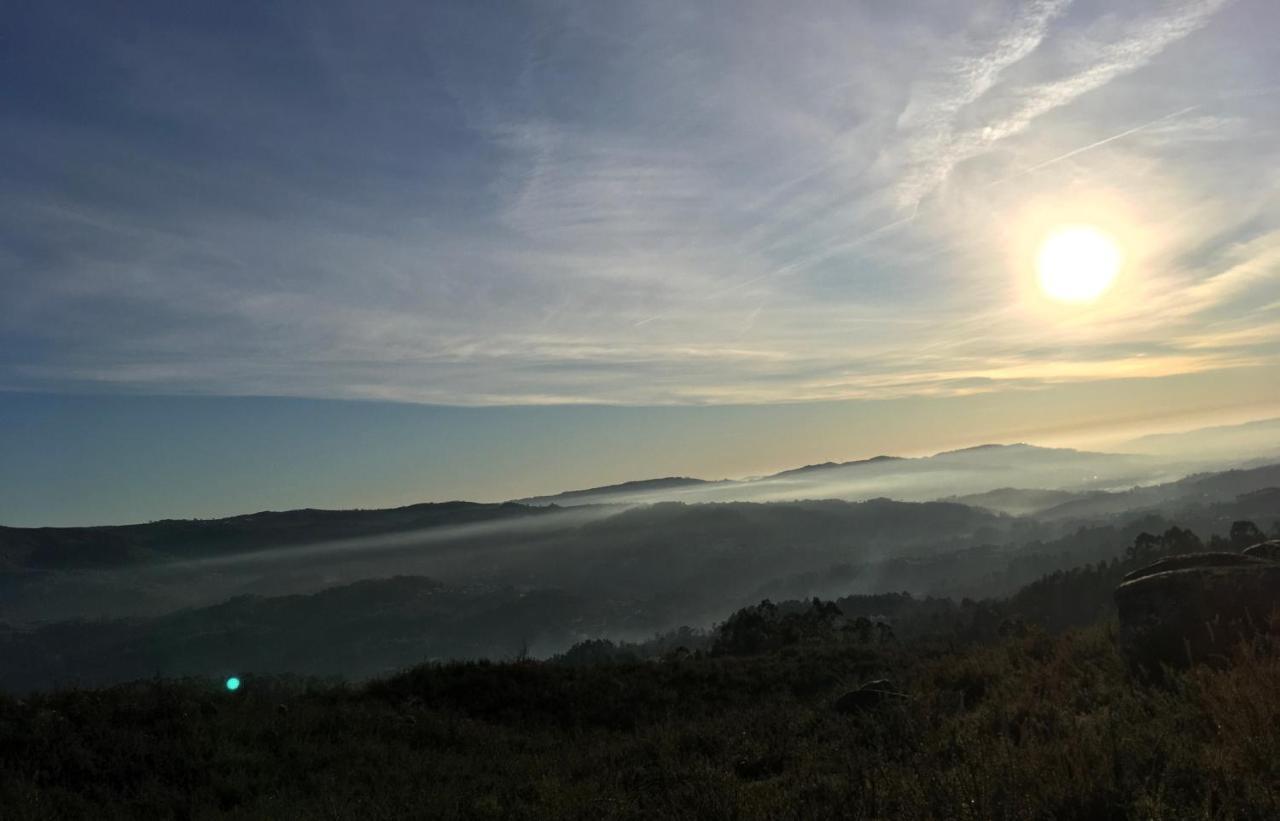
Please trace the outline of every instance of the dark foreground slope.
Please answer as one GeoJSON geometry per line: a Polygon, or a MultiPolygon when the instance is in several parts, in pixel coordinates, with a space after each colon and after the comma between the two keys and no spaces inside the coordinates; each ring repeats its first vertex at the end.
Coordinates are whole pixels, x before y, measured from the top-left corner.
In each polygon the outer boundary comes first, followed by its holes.
{"type": "Polygon", "coordinates": [[[209,679],[166,680],[0,699],[0,804],[7,818],[761,818],[1064,819],[1143,818],[1274,819],[1280,810],[1280,647],[1241,648],[1232,665],[1168,673],[1157,687],[1132,678],[1117,650],[1114,623],[1103,604],[1128,568],[1196,545],[1194,534],[1173,527],[1162,535],[1142,534],[1122,557],[1044,578],[1012,598],[982,602],[914,599],[901,594],[754,606],[735,613],[710,635],[683,634],[681,648],[585,642],[554,661],[425,665],[361,686],[247,675],[236,693],[209,679]],[[844,693],[881,677],[897,695],[863,710],[840,710],[844,693]],[[1052,633],[1040,621],[1067,628],[1052,633]]]}
{"type": "Polygon", "coordinates": [[[1107,626],[1052,636],[1039,632],[955,651],[850,646],[809,648],[745,657],[713,656],[579,667],[539,663],[426,667],[358,689],[248,679],[239,693],[228,693],[207,682],[153,682],[0,702],[0,802],[9,818],[629,818],[851,818],[1028,819],[1171,818],[1274,819],[1280,809],[1280,661],[1253,657],[1225,671],[1195,670],[1159,690],[1129,681],[1107,626]],[[889,672],[911,698],[873,712],[842,714],[832,704],[848,686],[889,672]]]}

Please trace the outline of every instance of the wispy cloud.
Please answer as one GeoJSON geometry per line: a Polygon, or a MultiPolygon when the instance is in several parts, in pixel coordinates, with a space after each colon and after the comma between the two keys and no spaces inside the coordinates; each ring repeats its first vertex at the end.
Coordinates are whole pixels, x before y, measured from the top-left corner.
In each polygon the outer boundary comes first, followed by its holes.
{"type": "Polygon", "coordinates": [[[1135,21],[1111,31],[1113,25],[1098,24],[1085,32],[1068,36],[1061,49],[1069,69],[1060,76],[1033,83],[1011,83],[990,101],[993,112],[980,117],[979,124],[957,131],[955,115],[990,91],[998,71],[1028,56],[1046,35],[1049,21],[1064,9],[1065,3],[1042,3],[1009,38],[1008,42],[980,63],[980,82],[968,85],[967,91],[930,108],[939,113],[924,135],[909,143],[904,177],[899,185],[900,197],[907,203],[917,203],[943,182],[955,166],[980,155],[996,143],[1025,131],[1036,119],[1106,85],[1115,78],[1146,65],[1170,45],[1202,27],[1228,0],[1194,0],[1163,16],[1135,21]]]}
{"type": "Polygon", "coordinates": [[[532,4],[499,16],[467,4],[395,4],[355,26],[339,3],[289,15],[246,10],[238,57],[196,19],[30,10],[20,23],[68,45],[51,74],[31,54],[14,58],[28,80],[0,135],[9,163],[0,200],[0,337],[15,353],[0,359],[0,384],[15,388],[358,397],[444,403],[721,403],[975,393],[1065,382],[1182,373],[1277,360],[1265,305],[1276,301],[1280,107],[1267,89],[1278,63],[1264,35],[1278,14],[1261,0],[1129,3],[1109,9],[1066,0],[940,5],[936,16],[817,0],[783,12],[771,3],[532,4]],[[1118,200],[1133,258],[1112,298],[1084,312],[1048,314],[1027,293],[1032,202],[1073,219],[1109,219],[1118,200]]]}
{"type": "MultiPolygon", "coordinates": [[[[898,130],[907,136],[899,165],[904,169],[899,186],[901,202],[909,206],[917,206],[922,198],[945,178],[953,166],[964,159],[964,135],[957,135],[958,115],[989,92],[996,85],[1002,71],[1029,56],[1043,41],[1053,20],[1061,15],[1069,4],[1069,0],[1046,0],[1030,4],[1013,15],[992,46],[980,42],[974,45],[977,53],[950,59],[932,78],[914,84],[909,103],[897,120],[898,130]]],[[[984,133],[992,126],[983,126],[984,133]]]]}

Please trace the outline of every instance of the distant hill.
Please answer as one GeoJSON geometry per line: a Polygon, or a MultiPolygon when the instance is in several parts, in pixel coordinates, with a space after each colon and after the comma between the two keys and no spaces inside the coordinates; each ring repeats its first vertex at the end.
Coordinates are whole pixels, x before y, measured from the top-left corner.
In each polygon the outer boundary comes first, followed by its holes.
{"type": "Polygon", "coordinates": [[[1083,493],[1061,490],[1010,488],[1006,487],[980,493],[950,497],[941,500],[1019,516],[1030,515],[1102,492],[1098,491],[1083,493]]]}
{"type": "MultiPolygon", "coordinates": [[[[1037,517],[1045,520],[1068,519],[1098,519],[1126,512],[1167,509],[1176,506],[1230,502],[1241,496],[1280,487],[1280,463],[1252,468],[1192,475],[1177,481],[1116,492],[1103,492],[1088,494],[1039,511],[1037,517]]],[[[1280,518],[1280,509],[1275,514],[1280,518]]]]}
{"type": "Polygon", "coordinates": [[[884,496],[905,501],[923,501],[955,495],[958,488],[978,493],[1010,486],[1074,490],[1112,489],[1175,478],[1187,473],[1152,457],[1092,452],[1018,444],[987,444],[915,458],[883,455],[861,460],[812,464],[750,479],[711,481],[686,478],[655,479],[518,500],[526,504],[557,504],[565,506],[591,504],[647,504],[665,501],[681,501],[689,503],[745,501],[762,502],[826,498],[860,501],[884,496]]]}
{"type": "MultiPolygon", "coordinates": [[[[590,519],[606,519],[621,506],[679,500],[690,507],[680,518],[699,527],[725,517],[727,503],[819,500],[882,501],[863,508],[842,509],[838,517],[857,530],[862,545],[891,511],[886,500],[917,503],[943,498],[972,513],[972,507],[1047,521],[1094,520],[1127,512],[1168,509],[1168,505],[1233,501],[1237,495],[1280,486],[1280,465],[1182,477],[1166,463],[1140,457],[1013,444],[980,446],[919,458],[880,457],[853,462],[812,465],[753,480],[715,482],[680,476],[638,481],[500,504],[457,502],[414,505],[384,510],[302,510],[258,513],[213,520],[169,520],[126,526],[59,528],[0,528],[0,576],[31,571],[125,568],[194,560],[216,560],[285,548],[333,546],[350,560],[388,546],[419,557],[436,556],[425,544],[453,551],[452,566],[458,567],[487,551],[542,544],[550,530],[576,528],[590,519]],[[525,523],[536,521],[544,534],[536,537],[525,523]],[[1177,481],[1157,481],[1172,472],[1177,481]],[[473,527],[467,531],[444,531],[453,527],[473,527]],[[489,525],[507,528],[505,536],[489,525]]],[[[931,539],[946,542],[968,537],[976,527],[1005,525],[941,515],[941,509],[913,508],[907,517],[924,516],[931,539]]],[[[776,539],[803,545],[824,515],[811,506],[776,539]]],[[[609,537],[578,557],[584,566],[595,567],[604,557],[597,545],[615,543],[616,528],[630,519],[611,520],[609,537]]],[[[796,518],[789,508],[748,516],[777,523],[796,518]]],[[[901,529],[891,541],[903,548],[917,538],[901,529]]],[[[652,553],[666,551],[671,533],[659,534],[652,553]]],[[[697,532],[681,534],[683,544],[696,544],[697,532]]],[[[744,522],[731,527],[732,532],[751,527],[744,522]]],[[[542,576],[543,570],[533,566],[525,572],[542,576]]],[[[501,562],[514,561],[518,554],[503,555],[501,562]]],[[[668,515],[656,510],[650,515],[659,520],[668,515]]]]}
{"type": "Polygon", "coordinates": [[[585,504],[607,502],[611,496],[640,494],[719,483],[713,481],[687,477],[667,477],[644,480],[637,480],[590,488],[563,492],[550,495],[531,497],[513,500],[515,504],[538,506],[554,504],[585,504]]]}
{"type": "Polygon", "coordinates": [[[1280,417],[1254,421],[1242,424],[1216,426],[1181,432],[1147,435],[1123,443],[1122,447],[1133,452],[1169,456],[1188,456],[1201,459],[1251,459],[1280,457],[1280,417]]]}
{"type": "Polygon", "coordinates": [[[939,452],[931,456],[919,457],[902,457],[883,455],[867,459],[844,462],[829,462],[782,471],[762,478],[764,480],[820,471],[843,469],[856,469],[873,466],[908,467],[960,462],[990,464],[1025,464],[1029,462],[1047,463],[1076,462],[1086,460],[1116,461],[1129,459],[1125,454],[1102,453],[1063,448],[1045,447],[1023,443],[1003,444],[992,443],[939,452]]]}
{"type": "Polygon", "coordinates": [[[1005,444],[995,443],[988,443],[979,445],[939,452],[933,455],[938,457],[959,456],[988,453],[1009,452],[1021,450],[1038,451],[1055,451],[1065,453],[1078,453],[1073,449],[1063,449],[1038,446],[1022,443],[1005,444]]]}
{"type": "Polygon", "coordinates": [[[997,457],[1002,458],[1031,456],[1040,459],[1073,460],[1084,458],[1116,458],[1121,454],[1091,452],[1068,448],[1045,447],[1023,443],[1001,444],[992,443],[940,452],[929,458],[938,459],[963,459],[997,457]]]}
{"type": "Polygon", "coordinates": [[[958,488],[977,494],[1002,488],[1043,488],[1077,492],[1122,488],[1177,478],[1189,472],[1154,457],[1072,450],[1020,444],[988,444],[921,457],[878,456],[862,460],[806,465],[755,478],[705,482],[682,480],[677,485],[647,484],[637,489],[621,485],[524,501],[579,505],[586,503],[614,503],[628,505],[668,501],[697,502],[771,502],[835,498],[847,501],[863,501],[885,496],[903,501],[922,502],[955,495],[958,488]]]}
{"type": "Polygon", "coordinates": [[[856,467],[857,466],[879,464],[892,461],[902,461],[903,457],[898,457],[886,455],[881,455],[867,459],[844,462],[828,462],[804,466],[779,472],[763,478],[778,478],[835,469],[856,467]]]}
{"type": "Polygon", "coordinates": [[[56,528],[22,528],[0,527],[0,569],[57,569],[118,567],[158,561],[214,557],[315,542],[544,515],[553,510],[510,503],[484,504],[457,501],[377,510],[330,510],[306,509],[278,512],[263,512],[209,520],[166,520],[136,525],[56,528]]]}
{"type": "MultiPolygon", "coordinates": [[[[1168,496],[1161,490],[1095,497],[1093,492],[1151,484],[1170,468],[1149,458],[1012,444],[979,446],[920,458],[878,457],[850,462],[809,465],[756,479],[711,481],[688,477],[669,477],[628,482],[499,504],[456,502],[414,505],[384,510],[302,510],[258,513],[213,520],[169,520],[126,526],[59,528],[0,528],[0,571],[115,568],[193,559],[218,558],[294,546],[417,532],[452,526],[515,521],[593,505],[629,505],[679,501],[690,504],[730,502],[765,502],[825,499],[864,501],[880,498],[917,502],[953,497],[961,487],[970,493],[959,501],[1006,513],[1041,513],[1052,507],[1052,517],[1087,516],[1149,506],[1168,496]]],[[[1237,494],[1261,488],[1254,479],[1240,480],[1237,494]]],[[[1212,498],[1225,499],[1235,495],[1222,490],[1212,498]]]]}

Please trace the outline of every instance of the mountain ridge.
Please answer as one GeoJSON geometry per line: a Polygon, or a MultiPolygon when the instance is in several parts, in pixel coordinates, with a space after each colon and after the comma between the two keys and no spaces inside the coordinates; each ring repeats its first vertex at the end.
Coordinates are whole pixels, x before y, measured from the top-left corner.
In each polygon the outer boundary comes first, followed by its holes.
{"type": "Polygon", "coordinates": [[[636,492],[715,484],[731,481],[726,479],[718,480],[708,480],[691,477],[663,477],[651,479],[634,480],[605,485],[513,499],[509,503],[534,506],[564,501],[569,501],[604,494],[636,492]]]}

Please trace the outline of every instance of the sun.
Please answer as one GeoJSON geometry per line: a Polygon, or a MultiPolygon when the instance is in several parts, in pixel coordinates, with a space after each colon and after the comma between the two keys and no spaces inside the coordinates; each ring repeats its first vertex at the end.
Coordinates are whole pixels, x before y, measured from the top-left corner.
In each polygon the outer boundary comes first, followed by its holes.
{"type": "Polygon", "coordinates": [[[1053,230],[1041,243],[1037,256],[1037,268],[1039,284],[1046,296],[1058,302],[1077,304],[1093,302],[1109,289],[1120,270],[1123,260],[1123,255],[1119,246],[1111,236],[1091,225],[1066,225],[1053,230]]]}

